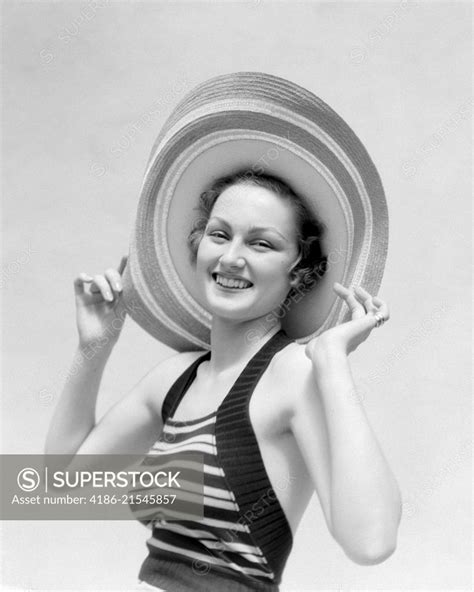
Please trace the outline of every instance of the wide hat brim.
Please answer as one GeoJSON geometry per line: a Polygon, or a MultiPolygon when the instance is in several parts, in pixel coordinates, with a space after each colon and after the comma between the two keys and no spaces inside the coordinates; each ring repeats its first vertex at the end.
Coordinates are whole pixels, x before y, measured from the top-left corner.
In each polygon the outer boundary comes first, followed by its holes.
{"type": "Polygon", "coordinates": [[[160,341],[179,351],[209,349],[211,317],[196,287],[195,270],[190,260],[187,238],[195,217],[199,196],[218,178],[243,169],[277,176],[287,181],[325,225],[324,250],[328,258],[325,275],[310,289],[300,290],[278,314],[283,328],[290,337],[303,343],[351,317],[344,301],[335,294],[333,287],[335,280],[346,286],[360,285],[373,295],[377,294],[383,274],[388,244],[388,212],[380,177],[364,146],[343,119],[311,92],[285,79],[258,72],[241,72],[216,77],[196,86],[176,107],[164,125],[153,147],[144,178],[127,266],[124,272],[124,299],[129,315],[142,327],[160,341]]]}

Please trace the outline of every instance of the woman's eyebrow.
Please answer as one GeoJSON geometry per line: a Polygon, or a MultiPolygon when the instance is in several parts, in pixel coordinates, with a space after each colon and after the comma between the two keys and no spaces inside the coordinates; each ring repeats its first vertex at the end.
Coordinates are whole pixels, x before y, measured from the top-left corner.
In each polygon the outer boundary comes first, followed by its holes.
{"type": "MultiPolygon", "coordinates": [[[[274,227],[270,226],[270,227],[253,226],[249,228],[249,233],[261,232],[266,231],[273,231],[286,241],[288,242],[288,239],[279,231],[274,227]]],[[[214,220],[218,221],[227,226],[230,227],[230,224],[224,219],[217,216],[213,216],[209,221],[210,222],[214,220]]]]}
{"type": "Polygon", "coordinates": [[[286,241],[288,241],[288,239],[280,232],[274,227],[263,227],[252,226],[249,230],[250,233],[257,232],[271,231],[276,233],[277,234],[286,241]]]}

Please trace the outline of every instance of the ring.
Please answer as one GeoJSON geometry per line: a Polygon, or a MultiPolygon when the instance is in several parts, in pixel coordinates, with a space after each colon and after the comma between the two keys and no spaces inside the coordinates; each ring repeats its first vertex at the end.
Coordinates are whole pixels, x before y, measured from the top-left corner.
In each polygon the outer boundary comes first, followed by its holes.
{"type": "Polygon", "coordinates": [[[385,319],[381,314],[377,313],[373,316],[376,320],[376,322],[375,327],[377,328],[382,325],[385,321],[385,319]]]}

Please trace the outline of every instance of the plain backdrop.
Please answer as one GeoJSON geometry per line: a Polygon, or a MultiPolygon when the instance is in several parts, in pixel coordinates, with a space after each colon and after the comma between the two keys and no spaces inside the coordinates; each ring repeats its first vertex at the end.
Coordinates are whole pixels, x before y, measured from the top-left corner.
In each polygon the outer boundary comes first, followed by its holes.
{"type": "MultiPolygon", "coordinates": [[[[118,263],[127,250],[146,161],[159,128],[180,98],[198,82],[231,71],[258,70],[285,77],[313,91],[342,115],[364,142],[382,177],[390,213],[389,254],[380,294],[390,305],[392,318],[350,357],[354,378],[364,386],[363,406],[402,490],[404,509],[396,552],[384,563],[367,568],[351,562],[328,533],[315,496],[301,523],[284,576],[281,592],[356,589],[438,590],[471,589],[471,514],[470,289],[471,128],[472,112],[470,43],[472,8],[469,2],[179,2],[109,2],[101,0],[86,2],[3,2],[3,115],[3,257],[1,271],[3,326],[2,452],[40,454],[51,417],[77,342],[72,280],[81,271],[96,273],[118,263]]],[[[36,590],[75,589],[134,589],[148,531],[138,522],[2,522],[2,580],[4,589],[36,590]]],[[[124,395],[156,363],[173,353],[128,320],[104,375],[98,406],[99,416],[124,395]]]]}

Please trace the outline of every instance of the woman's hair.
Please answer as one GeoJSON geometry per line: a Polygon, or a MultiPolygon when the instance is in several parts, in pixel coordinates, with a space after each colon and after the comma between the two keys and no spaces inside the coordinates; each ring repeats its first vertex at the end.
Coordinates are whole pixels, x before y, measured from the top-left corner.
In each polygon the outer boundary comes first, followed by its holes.
{"type": "MultiPolygon", "coordinates": [[[[262,187],[289,201],[292,205],[296,215],[298,248],[300,256],[290,273],[298,278],[298,289],[311,288],[324,274],[327,267],[327,256],[323,255],[321,240],[325,231],[325,224],[310,213],[303,201],[286,182],[276,176],[257,173],[247,170],[243,170],[216,180],[209,189],[201,194],[197,208],[198,214],[189,234],[188,241],[192,264],[196,262],[198,248],[212,211],[214,205],[222,192],[233,185],[246,184],[262,187]]],[[[297,290],[292,288],[287,297],[291,297],[297,290]]]]}

